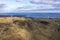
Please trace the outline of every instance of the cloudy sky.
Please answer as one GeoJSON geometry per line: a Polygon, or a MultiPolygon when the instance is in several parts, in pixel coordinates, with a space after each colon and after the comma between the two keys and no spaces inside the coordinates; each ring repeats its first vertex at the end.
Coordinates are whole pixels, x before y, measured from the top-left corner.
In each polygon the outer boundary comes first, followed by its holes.
{"type": "Polygon", "coordinates": [[[60,3],[60,0],[0,0],[0,13],[5,13],[16,12],[20,13],[21,12],[60,12],[60,5],[59,7],[60,3]]]}

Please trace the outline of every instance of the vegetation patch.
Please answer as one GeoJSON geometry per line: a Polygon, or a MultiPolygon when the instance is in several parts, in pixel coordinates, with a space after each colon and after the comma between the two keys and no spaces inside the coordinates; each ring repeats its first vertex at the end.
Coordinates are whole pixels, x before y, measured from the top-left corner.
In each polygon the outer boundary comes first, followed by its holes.
{"type": "Polygon", "coordinates": [[[48,25],[50,23],[46,21],[41,21],[39,22],[45,25],[48,25]]]}
{"type": "Polygon", "coordinates": [[[60,31],[59,33],[58,31],[56,40],[60,40],[60,31]]]}

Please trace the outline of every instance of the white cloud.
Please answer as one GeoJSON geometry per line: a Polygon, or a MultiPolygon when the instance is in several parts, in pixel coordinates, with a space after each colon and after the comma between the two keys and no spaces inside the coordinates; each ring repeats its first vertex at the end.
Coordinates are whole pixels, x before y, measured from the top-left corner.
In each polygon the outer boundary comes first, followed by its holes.
{"type": "Polygon", "coordinates": [[[16,2],[23,2],[25,0],[16,0],[16,2]]]}
{"type": "Polygon", "coordinates": [[[2,10],[9,11],[10,11],[14,9],[10,7],[7,7],[2,10]]]}
{"type": "Polygon", "coordinates": [[[0,0],[0,4],[5,4],[5,0],[0,0]]]}
{"type": "Polygon", "coordinates": [[[12,12],[12,11],[16,10],[20,12],[20,11],[41,11],[42,10],[43,11],[43,10],[46,10],[46,9],[49,10],[49,9],[54,9],[54,8],[57,9],[57,8],[55,8],[57,6],[53,4],[60,4],[60,2],[57,1],[57,2],[51,0],[29,0],[31,3],[28,3],[28,1],[27,0],[14,0],[17,1],[17,2],[15,2],[11,0],[12,2],[10,3],[10,1],[9,2],[8,1],[6,2],[6,0],[5,0],[5,2],[2,1],[2,0],[0,0],[0,13],[2,11],[2,12],[12,12]],[[17,2],[19,2],[18,4],[17,2]],[[42,4],[40,4],[41,2],[42,4]],[[44,3],[46,3],[46,5],[44,3]],[[39,5],[37,5],[38,3],[39,5]],[[24,1],[24,4],[23,1],[24,1]],[[26,1],[27,1],[27,4],[26,1]],[[7,3],[5,4],[5,3],[7,3]],[[31,4],[31,3],[33,3],[31,4]],[[2,4],[4,4],[2,5],[2,4]],[[50,4],[52,4],[50,5],[50,4]],[[8,3],[7,2],[8,2],[8,3]],[[21,3],[20,3],[21,2],[21,3]],[[14,3],[15,3],[15,4],[14,3]],[[52,6],[53,5],[53,6],[52,6]]]}
{"type": "Polygon", "coordinates": [[[0,13],[8,12],[12,12],[15,8],[7,5],[5,4],[0,4],[0,13]]]}

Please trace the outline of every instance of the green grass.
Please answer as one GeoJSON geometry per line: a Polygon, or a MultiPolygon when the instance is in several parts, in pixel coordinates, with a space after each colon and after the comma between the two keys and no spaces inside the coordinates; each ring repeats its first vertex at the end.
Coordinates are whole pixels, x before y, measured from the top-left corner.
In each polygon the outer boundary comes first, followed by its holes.
{"type": "Polygon", "coordinates": [[[60,32],[58,32],[57,37],[57,39],[55,40],[60,40],[60,32]]]}

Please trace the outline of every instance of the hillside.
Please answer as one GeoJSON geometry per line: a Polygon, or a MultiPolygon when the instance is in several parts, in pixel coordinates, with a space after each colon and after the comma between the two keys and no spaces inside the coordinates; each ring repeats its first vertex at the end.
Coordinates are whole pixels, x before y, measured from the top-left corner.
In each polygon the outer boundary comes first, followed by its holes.
{"type": "Polygon", "coordinates": [[[58,29],[58,25],[60,21],[60,19],[56,19],[48,18],[50,19],[46,18],[33,18],[19,17],[0,17],[0,40],[55,40],[57,32],[59,31],[57,31],[58,29]]]}

